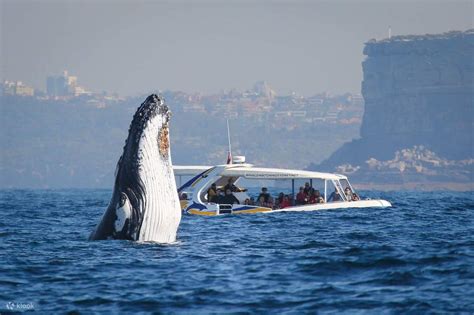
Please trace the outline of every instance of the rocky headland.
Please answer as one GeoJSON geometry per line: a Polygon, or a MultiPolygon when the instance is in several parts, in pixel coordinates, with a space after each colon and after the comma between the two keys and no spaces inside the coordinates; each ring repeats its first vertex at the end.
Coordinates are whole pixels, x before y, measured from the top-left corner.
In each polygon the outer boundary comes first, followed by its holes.
{"type": "Polygon", "coordinates": [[[465,190],[473,190],[474,149],[473,141],[474,107],[474,29],[462,32],[456,31],[436,35],[406,36],[396,36],[381,41],[371,40],[365,44],[364,53],[367,57],[362,64],[363,70],[362,94],[365,100],[365,110],[360,132],[360,138],[345,144],[319,165],[312,164],[309,169],[314,169],[351,174],[354,179],[363,183],[376,185],[385,184],[393,188],[449,188],[465,190]]]}

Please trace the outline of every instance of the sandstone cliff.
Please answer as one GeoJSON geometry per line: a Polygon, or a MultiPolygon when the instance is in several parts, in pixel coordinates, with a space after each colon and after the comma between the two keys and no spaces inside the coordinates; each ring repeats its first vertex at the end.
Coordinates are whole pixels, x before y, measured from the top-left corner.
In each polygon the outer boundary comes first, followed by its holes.
{"type": "MultiPolygon", "coordinates": [[[[465,160],[474,157],[473,148],[474,98],[474,29],[462,32],[452,32],[436,35],[410,36],[397,36],[380,41],[372,40],[366,43],[364,53],[368,58],[362,63],[364,75],[362,86],[362,93],[365,100],[365,111],[360,133],[361,138],[348,143],[335,152],[330,158],[317,166],[313,165],[309,168],[330,171],[334,171],[342,165],[348,165],[359,170],[353,174],[361,177],[371,169],[368,163],[372,159],[386,161],[393,159],[397,151],[421,145],[441,158],[452,160],[465,160]]],[[[473,178],[472,173],[466,178],[473,178]]]]}

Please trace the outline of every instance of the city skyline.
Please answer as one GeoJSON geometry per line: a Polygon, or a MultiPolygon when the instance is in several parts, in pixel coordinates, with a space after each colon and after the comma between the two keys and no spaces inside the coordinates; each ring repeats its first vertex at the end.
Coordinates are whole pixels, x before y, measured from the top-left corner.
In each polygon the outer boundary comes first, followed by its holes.
{"type": "Polygon", "coordinates": [[[295,4],[265,1],[256,3],[242,2],[219,3],[215,2],[202,2],[198,3],[136,2],[121,1],[117,2],[43,1],[2,1],[1,80],[22,81],[37,89],[46,90],[44,78],[67,69],[81,80],[81,86],[92,88],[94,92],[107,91],[126,96],[143,94],[155,90],[172,90],[212,94],[227,89],[245,90],[256,81],[265,80],[273,86],[278,94],[284,95],[293,91],[305,96],[326,91],[331,93],[360,92],[364,43],[373,38],[380,39],[388,37],[388,27],[391,26],[392,35],[435,33],[472,28],[472,1],[396,3],[392,1],[355,3],[350,1],[322,2],[299,2],[295,4]]]}
{"type": "MultiPolygon", "coordinates": [[[[99,92],[95,91],[94,87],[85,87],[77,83],[81,81],[76,75],[72,74],[67,70],[64,70],[60,73],[55,73],[44,78],[45,88],[36,88],[23,80],[5,80],[0,83],[0,95],[35,96],[68,97],[72,97],[100,95],[113,95],[123,97],[135,97],[141,95],[121,95],[104,90],[99,92]]],[[[342,92],[332,94],[325,91],[315,91],[305,96],[296,94],[292,91],[287,94],[276,93],[270,82],[263,80],[253,82],[248,86],[241,90],[231,87],[212,93],[205,93],[200,91],[168,90],[150,90],[141,94],[158,93],[165,93],[169,92],[184,93],[190,95],[219,95],[250,92],[256,89],[270,89],[273,96],[286,96],[293,95],[303,97],[312,97],[320,95],[332,96],[348,94],[357,95],[361,95],[360,92],[340,91],[342,92]]]]}

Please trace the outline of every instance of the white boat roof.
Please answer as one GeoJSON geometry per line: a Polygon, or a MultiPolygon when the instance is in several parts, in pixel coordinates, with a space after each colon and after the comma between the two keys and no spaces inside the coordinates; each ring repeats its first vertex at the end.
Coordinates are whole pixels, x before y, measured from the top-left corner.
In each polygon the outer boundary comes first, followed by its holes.
{"type": "Polygon", "coordinates": [[[174,167],[173,165],[174,174],[180,176],[191,176],[196,175],[205,171],[211,168],[211,166],[192,166],[194,165],[186,166],[181,166],[175,165],[174,167]]]}
{"type": "Polygon", "coordinates": [[[223,176],[236,177],[243,177],[249,179],[274,179],[272,180],[281,179],[325,179],[336,180],[347,179],[347,177],[343,175],[328,173],[317,172],[301,170],[284,169],[276,168],[268,168],[254,167],[248,164],[241,165],[237,165],[228,165],[226,169],[222,173],[223,176]]]}
{"type": "MultiPolygon", "coordinates": [[[[274,168],[269,168],[255,167],[250,164],[231,164],[227,165],[218,165],[224,168],[220,176],[237,177],[241,177],[249,179],[281,180],[286,179],[323,179],[336,180],[347,179],[346,176],[338,174],[298,170],[274,168]]],[[[211,168],[211,166],[173,166],[174,174],[178,176],[190,176],[199,174],[211,168]]]]}

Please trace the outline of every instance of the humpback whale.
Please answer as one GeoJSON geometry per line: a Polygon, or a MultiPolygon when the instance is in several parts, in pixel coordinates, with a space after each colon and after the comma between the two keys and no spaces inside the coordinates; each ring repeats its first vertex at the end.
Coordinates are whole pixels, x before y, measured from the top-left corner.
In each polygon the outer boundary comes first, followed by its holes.
{"type": "Polygon", "coordinates": [[[131,123],[123,151],[116,168],[114,190],[109,204],[99,223],[89,237],[90,240],[116,239],[122,239],[138,241],[153,241],[163,243],[175,242],[178,227],[181,219],[181,212],[170,155],[169,129],[170,111],[161,98],[154,94],[147,97],[137,110],[131,123]]]}

